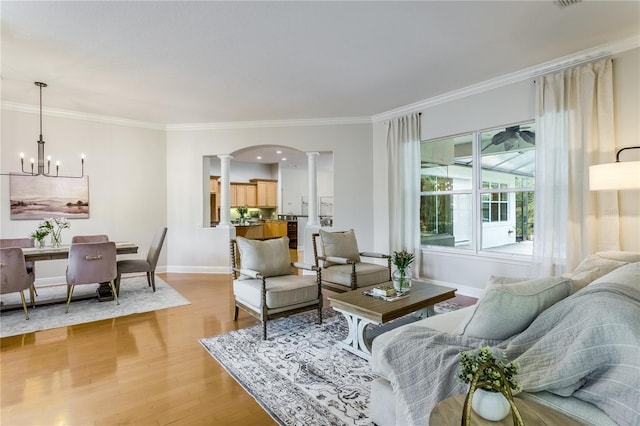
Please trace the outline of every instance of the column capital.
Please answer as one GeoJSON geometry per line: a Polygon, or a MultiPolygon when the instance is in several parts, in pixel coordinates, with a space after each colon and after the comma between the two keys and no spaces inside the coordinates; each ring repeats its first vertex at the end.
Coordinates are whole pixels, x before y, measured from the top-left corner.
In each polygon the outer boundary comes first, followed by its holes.
{"type": "Polygon", "coordinates": [[[306,155],[310,158],[319,156],[321,154],[318,152],[306,152],[306,155]]]}
{"type": "Polygon", "coordinates": [[[218,158],[222,160],[230,160],[234,158],[232,155],[226,154],[220,154],[222,155],[217,155],[218,158]]]}

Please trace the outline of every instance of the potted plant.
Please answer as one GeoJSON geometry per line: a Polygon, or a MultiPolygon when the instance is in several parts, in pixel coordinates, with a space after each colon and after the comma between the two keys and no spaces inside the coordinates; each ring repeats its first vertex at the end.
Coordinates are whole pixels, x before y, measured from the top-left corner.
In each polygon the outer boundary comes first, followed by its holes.
{"type": "Polygon", "coordinates": [[[520,387],[516,377],[520,365],[514,362],[506,362],[506,354],[495,356],[490,347],[482,347],[476,351],[462,352],[460,358],[460,371],[459,379],[471,385],[465,403],[464,414],[469,422],[469,401],[472,409],[482,417],[491,421],[498,421],[504,418],[509,413],[509,409],[513,407],[514,424],[521,424],[522,421],[513,402],[511,390],[518,391],[520,387]]]}
{"type": "Polygon", "coordinates": [[[397,291],[402,292],[408,290],[411,284],[411,272],[410,267],[414,259],[414,255],[404,250],[400,251],[394,251],[392,255],[392,262],[396,269],[392,272],[392,278],[393,284],[397,291]]]}
{"type": "Polygon", "coordinates": [[[44,240],[46,236],[50,233],[48,229],[41,226],[39,226],[35,231],[30,234],[30,237],[34,239],[36,242],[36,246],[40,248],[42,248],[46,245],[44,240]]]}

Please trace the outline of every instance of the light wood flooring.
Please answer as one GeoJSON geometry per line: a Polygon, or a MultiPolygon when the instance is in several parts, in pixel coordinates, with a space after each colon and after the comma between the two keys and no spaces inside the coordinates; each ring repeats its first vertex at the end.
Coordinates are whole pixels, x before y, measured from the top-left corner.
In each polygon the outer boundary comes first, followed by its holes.
{"type": "MultiPolygon", "coordinates": [[[[4,426],[27,425],[270,425],[277,424],[255,401],[198,343],[198,339],[253,325],[257,321],[242,311],[237,322],[232,321],[233,306],[230,277],[226,275],[184,274],[158,274],[163,279],[190,301],[190,305],[0,339],[1,389],[0,424],[4,426]]],[[[475,299],[458,296],[451,301],[462,304],[474,303],[475,299]]]]}

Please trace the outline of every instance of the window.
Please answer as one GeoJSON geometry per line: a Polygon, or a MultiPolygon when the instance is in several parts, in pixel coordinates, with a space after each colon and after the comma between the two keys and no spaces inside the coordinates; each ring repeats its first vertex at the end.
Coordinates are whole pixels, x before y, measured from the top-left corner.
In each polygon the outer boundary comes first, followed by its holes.
{"type": "Polygon", "coordinates": [[[532,254],[535,174],[535,123],[522,123],[508,127],[475,132],[436,140],[423,141],[421,145],[421,193],[420,212],[421,244],[431,246],[440,246],[476,252],[493,252],[528,255],[532,254]]]}

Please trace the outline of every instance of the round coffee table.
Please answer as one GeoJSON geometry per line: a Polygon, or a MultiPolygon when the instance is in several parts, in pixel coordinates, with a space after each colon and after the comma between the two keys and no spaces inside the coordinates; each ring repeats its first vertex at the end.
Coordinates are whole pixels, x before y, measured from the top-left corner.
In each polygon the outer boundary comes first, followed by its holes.
{"type": "MultiPolygon", "coordinates": [[[[526,426],[539,425],[550,425],[577,426],[581,424],[572,419],[550,408],[535,402],[527,400],[523,400],[516,397],[514,400],[523,421],[526,426]]],[[[431,426],[459,426],[461,423],[464,401],[466,395],[463,394],[448,398],[438,403],[431,413],[429,422],[431,426]]],[[[502,420],[498,422],[489,421],[482,418],[471,409],[471,424],[491,426],[500,425],[513,425],[511,412],[502,420]]]]}

